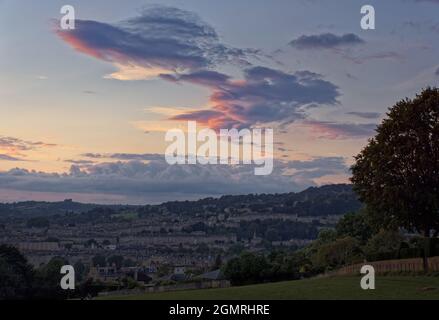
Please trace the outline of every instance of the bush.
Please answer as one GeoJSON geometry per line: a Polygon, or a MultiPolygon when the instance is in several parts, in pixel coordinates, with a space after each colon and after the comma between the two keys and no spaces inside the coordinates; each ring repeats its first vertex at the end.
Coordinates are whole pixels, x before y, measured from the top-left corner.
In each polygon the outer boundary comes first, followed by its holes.
{"type": "Polygon", "coordinates": [[[363,260],[363,254],[359,244],[358,240],[352,237],[344,237],[346,238],[339,239],[327,244],[320,246],[316,253],[312,256],[313,264],[317,269],[326,270],[332,270],[341,266],[355,263],[363,260]]]}
{"type": "Polygon", "coordinates": [[[266,276],[269,271],[269,264],[264,256],[257,255],[250,253],[243,253],[239,258],[235,258],[230,260],[226,265],[224,269],[224,275],[230,280],[233,285],[242,285],[262,282],[266,280],[266,276]]]}
{"type": "Polygon", "coordinates": [[[400,259],[404,259],[417,258],[422,257],[423,253],[423,250],[419,248],[401,248],[399,252],[399,257],[400,259]]]}
{"type": "Polygon", "coordinates": [[[394,231],[386,231],[382,230],[372,237],[367,243],[364,249],[366,256],[367,260],[371,261],[386,260],[393,259],[397,259],[400,247],[403,242],[403,238],[398,232],[394,231]]]}

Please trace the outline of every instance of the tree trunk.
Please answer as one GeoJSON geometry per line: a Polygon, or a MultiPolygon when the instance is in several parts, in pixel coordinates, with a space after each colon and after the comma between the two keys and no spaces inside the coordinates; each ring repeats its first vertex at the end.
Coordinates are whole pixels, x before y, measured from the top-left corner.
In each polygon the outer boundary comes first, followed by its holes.
{"type": "Polygon", "coordinates": [[[424,273],[428,273],[429,269],[428,258],[430,254],[430,232],[429,230],[425,232],[424,245],[423,265],[423,267],[424,273]]]}

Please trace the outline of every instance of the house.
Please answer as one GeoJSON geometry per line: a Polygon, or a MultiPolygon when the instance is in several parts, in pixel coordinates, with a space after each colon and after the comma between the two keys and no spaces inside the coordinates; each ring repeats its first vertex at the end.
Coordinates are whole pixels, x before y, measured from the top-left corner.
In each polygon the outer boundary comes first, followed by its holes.
{"type": "Polygon", "coordinates": [[[176,275],[185,274],[186,272],[186,267],[182,266],[175,266],[174,269],[174,275],[176,275]]]}

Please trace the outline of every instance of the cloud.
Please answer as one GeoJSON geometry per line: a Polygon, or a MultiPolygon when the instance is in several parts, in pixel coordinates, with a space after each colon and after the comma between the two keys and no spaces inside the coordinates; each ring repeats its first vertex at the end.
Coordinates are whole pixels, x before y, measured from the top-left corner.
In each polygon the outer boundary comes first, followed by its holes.
{"type": "Polygon", "coordinates": [[[343,171],[346,169],[346,165],[342,157],[318,157],[311,160],[297,160],[289,161],[286,165],[291,168],[293,168],[299,171],[306,170],[326,169],[334,173],[337,171],[343,171]]]}
{"type": "Polygon", "coordinates": [[[369,119],[376,119],[380,117],[381,115],[380,113],[374,112],[347,112],[346,114],[355,116],[360,118],[369,119]]]}
{"type": "Polygon", "coordinates": [[[264,67],[252,67],[244,70],[244,80],[231,80],[228,76],[215,72],[200,72],[178,76],[167,76],[163,78],[176,82],[187,82],[205,86],[213,90],[210,99],[211,109],[194,111],[173,116],[170,120],[195,120],[214,129],[225,128],[240,128],[273,122],[286,123],[305,118],[301,107],[312,104],[335,105],[340,94],[337,86],[328,81],[322,79],[320,75],[307,71],[302,71],[294,73],[287,73],[282,71],[264,67]]]}
{"type": "MultiPolygon", "coordinates": [[[[209,106],[213,108],[191,111],[169,116],[173,120],[197,120],[212,128],[238,128],[273,122],[291,122],[304,117],[302,107],[313,104],[336,104],[339,96],[338,88],[330,82],[323,80],[321,76],[308,71],[289,73],[264,67],[254,67],[248,62],[248,58],[262,55],[258,50],[233,48],[222,44],[215,29],[200,19],[196,14],[176,8],[161,6],[154,6],[141,11],[139,15],[116,24],[112,24],[88,20],[76,20],[76,28],[72,30],[56,30],[57,34],[67,43],[78,51],[98,59],[112,63],[119,70],[106,77],[122,80],[139,80],[158,76],[167,81],[178,83],[189,83],[206,87],[212,90],[209,106]],[[246,66],[243,80],[234,80],[227,75],[211,69],[221,63],[232,63],[246,66]]],[[[337,46],[348,42],[359,41],[350,35],[343,35],[337,46]]]]}
{"type": "MultiPolygon", "coordinates": [[[[380,60],[384,59],[389,60],[396,60],[400,61],[404,58],[400,53],[392,51],[374,52],[367,54],[359,55],[354,53],[352,49],[366,43],[362,38],[352,33],[341,35],[337,35],[330,33],[323,33],[325,34],[309,35],[303,35],[291,41],[289,45],[294,48],[300,50],[329,50],[334,54],[338,55],[343,58],[356,64],[362,64],[374,60],[380,60]]],[[[350,78],[356,78],[349,74],[345,74],[350,78]]]]}
{"type": "Polygon", "coordinates": [[[181,9],[163,6],[152,6],[141,11],[138,16],[128,19],[117,24],[112,24],[89,20],[76,20],[75,30],[68,30],[56,29],[56,33],[67,43],[76,50],[94,58],[112,63],[119,71],[106,76],[110,78],[124,80],[139,80],[146,79],[160,75],[194,71],[211,67],[219,63],[227,62],[248,65],[247,57],[259,54],[257,50],[235,48],[222,44],[214,28],[203,21],[195,14],[181,9]]]}
{"type": "Polygon", "coordinates": [[[70,159],[66,159],[68,160],[64,160],[64,162],[73,164],[78,165],[88,165],[93,164],[96,162],[89,160],[80,160],[70,159]]]}
{"type": "Polygon", "coordinates": [[[24,140],[19,138],[7,136],[0,136],[0,161],[29,161],[23,158],[27,152],[32,151],[39,149],[53,147],[57,145],[55,144],[47,143],[39,141],[32,141],[24,140]]]}
{"type": "Polygon", "coordinates": [[[98,159],[104,158],[103,154],[97,153],[85,153],[81,155],[81,156],[89,158],[98,159]]]}
{"type": "Polygon", "coordinates": [[[439,0],[415,0],[415,2],[427,2],[437,4],[439,4],[439,0]]]}
{"type": "Polygon", "coordinates": [[[177,83],[178,82],[186,82],[199,85],[215,88],[222,85],[229,83],[230,77],[224,74],[214,71],[204,70],[188,74],[176,75],[161,75],[161,78],[165,80],[177,83]]]}
{"type": "Polygon", "coordinates": [[[435,75],[438,76],[439,76],[439,67],[438,67],[435,72],[435,75]]]}
{"type": "Polygon", "coordinates": [[[57,145],[56,144],[52,144],[39,141],[29,141],[14,137],[2,136],[0,134],[0,149],[7,150],[11,152],[24,151],[34,150],[38,148],[48,147],[52,147],[57,145]]]}
{"type": "Polygon", "coordinates": [[[311,132],[315,134],[319,138],[323,138],[335,140],[338,139],[354,139],[365,138],[373,136],[377,132],[375,132],[377,125],[372,123],[366,124],[344,123],[340,123],[325,121],[318,121],[308,120],[301,123],[306,127],[310,128],[311,132]]]}
{"type": "Polygon", "coordinates": [[[69,172],[62,174],[56,174],[19,169],[15,169],[0,173],[0,189],[7,189],[12,192],[41,192],[63,194],[88,194],[92,199],[94,195],[115,195],[120,202],[128,203],[132,202],[143,203],[160,199],[160,201],[180,199],[189,199],[230,194],[267,193],[297,191],[316,184],[315,179],[323,176],[336,174],[343,175],[347,174],[348,169],[342,157],[317,158],[306,161],[275,161],[275,168],[271,176],[254,176],[253,166],[207,165],[168,165],[163,157],[159,160],[151,161],[147,163],[136,161],[94,164],[84,168],[73,164],[69,172]]]}
{"type": "Polygon", "coordinates": [[[325,34],[311,35],[303,35],[296,39],[292,40],[289,44],[293,47],[300,50],[329,49],[344,47],[348,47],[355,46],[366,42],[358,36],[352,33],[341,35],[337,35],[330,33],[323,33],[325,34]]]}
{"type": "MultiPolygon", "coordinates": [[[[435,33],[439,31],[439,22],[430,20],[419,21],[415,21],[410,20],[403,22],[403,26],[406,27],[410,28],[418,32],[423,32],[427,31],[435,33]]],[[[431,50],[431,46],[429,45],[423,45],[419,47],[424,50],[431,50]]]]}
{"type": "Polygon", "coordinates": [[[0,154],[0,161],[25,161],[25,160],[15,157],[4,154],[0,154]]]}
{"type": "Polygon", "coordinates": [[[148,154],[126,153],[86,153],[81,155],[83,157],[94,159],[105,159],[126,160],[151,161],[152,160],[161,160],[163,157],[163,155],[155,154],[148,154]]]}
{"type": "Polygon", "coordinates": [[[361,56],[354,56],[348,53],[344,52],[339,52],[343,58],[344,58],[353,62],[357,64],[363,64],[363,63],[375,60],[379,60],[383,59],[388,60],[402,61],[404,58],[400,53],[392,51],[386,51],[384,52],[378,52],[361,56]]]}

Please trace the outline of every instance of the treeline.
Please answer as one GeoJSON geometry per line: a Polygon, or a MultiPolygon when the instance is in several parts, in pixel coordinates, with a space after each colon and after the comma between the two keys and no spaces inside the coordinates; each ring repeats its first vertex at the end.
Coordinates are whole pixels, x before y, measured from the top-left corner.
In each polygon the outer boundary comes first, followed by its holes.
{"type": "Polygon", "coordinates": [[[338,269],[344,266],[363,262],[395,259],[418,258],[425,255],[432,256],[439,255],[439,243],[437,239],[432,240],[426,253],[425,240],[422,236],[408,236],[404,231],[396,228],[392,229],[383,229],[371,222],[369,218],[372,215],[366,213],[366,208],[356,213],[347,214],[338,223],[335,229],[324,229],[320,231],[316,240],[306,247],[291,253],[281,251],[272,253],[268,255],[244,252],[237,257],[228,261],[223,270],[226,276],[231,280],[232,284],[237,285],[274,281],[296,279],[307,277],[338,269]]]}
{"type": "Polygon", "coordinates": [[[183,228],[182,231],[187,233],[198,232],[204,232],[207,234],[217,234],[222,232],[235,233],[238,241],[251,241],[255,236],[269,242],[278,241],[287,241],[293,239],[315,239],[318,235],[319,220],[309,223],[295,221],[276,219],[271,219],[263,220],[257,219],[250,221],[240,221],[238,228],[221,228],[207,225],[206,223],[198,222],[183,228]]]}

